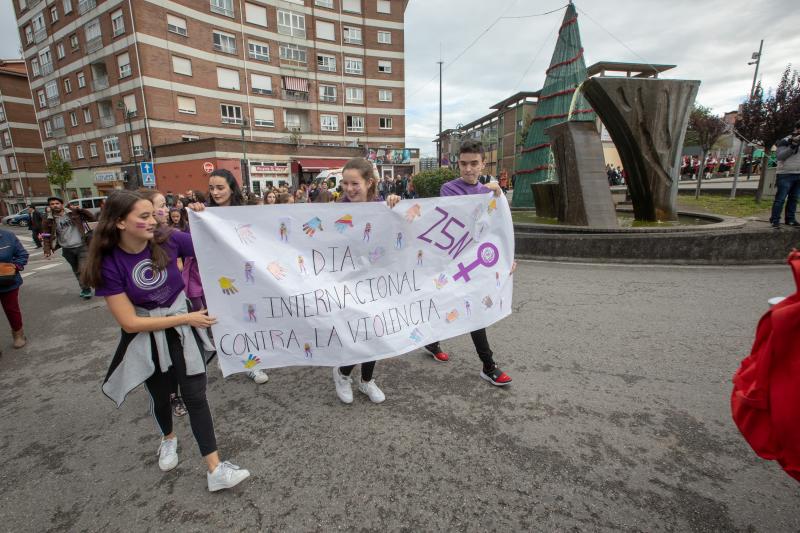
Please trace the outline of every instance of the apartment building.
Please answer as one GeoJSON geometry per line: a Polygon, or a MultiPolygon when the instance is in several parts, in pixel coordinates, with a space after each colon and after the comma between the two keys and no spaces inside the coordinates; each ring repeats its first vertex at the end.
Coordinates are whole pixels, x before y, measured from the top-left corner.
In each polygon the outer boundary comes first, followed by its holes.
{"type": "Polygon", "coordinates": [[[403,147],[405,134],[404,67],[404,13],[408,0],[14,0],[18,25],[29,69],[46,156],[55,151],[76,167],[76,180],[102,190],[120,186],[140,161],[154,161],[158,176],[157,146],[208,138],[239,138],[259,145],[247,158],[263,162],[286,162],[288,156],[270,152],[270,144],[289,143],[293,145],[403,147]]]}
{"type": "Polygon", "coordinates": [[[20,212],[26,205],[33,203],[44,204],[50,193],[50,187],[47,179],[40,135],[24,61],[20,60],[0,60],[0,160],[0,213],[4,215],[20,212]]]}

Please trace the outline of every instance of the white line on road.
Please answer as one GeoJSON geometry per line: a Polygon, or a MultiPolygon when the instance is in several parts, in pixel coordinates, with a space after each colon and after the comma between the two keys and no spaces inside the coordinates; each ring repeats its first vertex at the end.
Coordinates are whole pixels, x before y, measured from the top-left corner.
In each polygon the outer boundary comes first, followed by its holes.
{"type": "Polygon", "coordinates": [[[21,275],[22,278],[25,278],[32,275],[36,273],[35,271],[33,272],[23,272],[21,275]]]}
{"type": "Polygon", "coordinates": [[[61,265],[66,263],[60,262],[56,263],[55,263],[42,266],[35,269],[33,270],[37,271],[40,271],[50,269],[61,265]]]}

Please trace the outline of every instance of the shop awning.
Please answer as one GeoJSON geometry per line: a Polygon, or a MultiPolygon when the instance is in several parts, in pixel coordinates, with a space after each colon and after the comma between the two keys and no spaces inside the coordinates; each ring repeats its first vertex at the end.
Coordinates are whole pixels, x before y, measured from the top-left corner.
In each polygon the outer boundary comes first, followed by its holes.
{"type": "Polygon", "coordinates": [[[304,172],[324,170],[343,167],[347,160],[345,159],[323,159],[303,158],[296,161],[301,165],[304,172]]]}
{"type": "Polygon", "coordinates": [[[303,78],[294,77],[288,76],[283,76],[284,84],[284,89],[301,92],[308,92],[308,80],[303,78]]]}

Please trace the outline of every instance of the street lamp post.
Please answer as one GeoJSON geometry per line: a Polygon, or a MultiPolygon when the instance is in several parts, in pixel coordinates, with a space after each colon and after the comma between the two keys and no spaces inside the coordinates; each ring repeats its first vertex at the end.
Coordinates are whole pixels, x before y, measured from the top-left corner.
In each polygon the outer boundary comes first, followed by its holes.
{"type": "Polygon", "coordinates": [[[137,187],[142,185],[139,181],[138,163],[133,142],[131,117],[132,119],[132,112],[128,110],[123,100],[119,100],[117,107],[124,112],[124,118],[126,122],[126,129],[128,136],[128,141],[131,158],[133,162],[136,179],[136,183],[137,187]]]}
{"type": "Polygon", "coordinates": [[[250,191],[249,166],[247,159],[246,143],[245,134],[245,129],[249,124],[248,119],[243,119],[240,129],[241,133],[242,153],[243,157],[241,165],[242,171],[242,178],[245,191],[249,193],[250,191]]]}
{"type": "MultiPolygon", "coordinates": [[[[737,183],[741,168],[741,163],[743,155],[745,140],[739,136],[740,146],[735,165],[734,176],[731,191],[730,198],[734,199],[736,195],[737,183]]],[[[762,53],[764,39],[760,41],[759,51],[752,54],[751,59],[754,61],[748,62],[748,65],[756,65],[748,101],[752,100],[756,84],[762,53]]],[[[752,157],[749,167],[752,168],[752,157]]],[[[748,169],[748,171],[748,181],[750,174],[748,169]]]]}

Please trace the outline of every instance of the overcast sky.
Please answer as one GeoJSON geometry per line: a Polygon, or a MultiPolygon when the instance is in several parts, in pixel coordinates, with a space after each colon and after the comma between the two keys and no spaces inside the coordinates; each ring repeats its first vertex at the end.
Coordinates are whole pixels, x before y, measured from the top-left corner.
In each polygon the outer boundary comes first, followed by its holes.
{"type": "MultiPolygon", "coordinates": [[[[800,2],[791,0],[575,0],[587,66],[598,61],[646,62],[678,65],[663,77],[702,80],[697,101],[719,113],[735,109],[750,91],[754,67],[746,65],[763,37],[765,44],[759,76],[765,87],[775,86],[788,62],[800,63],[800,2]]],[[[520,90],[539,90],[553,51],[566,0],[411,0],[406,13],[406,146],[421,148],[424,155],[433,155],[436,149],[431,142],[438,130],[438,64],[440,53],[444,64],[443,89],[443,128],[467,123],[489,112],[491,106],[520,90]],[[488,33],[483,33],[499,16],[518,17],[556,10],[560,10],[547,16],[499,20],[488,33]],[[474,46],[456,61],[467,46],[483,34],[474,46]]],[[[19,57],[20,44],[10,0],[0,0],[0,57],[19,57]]]]}

